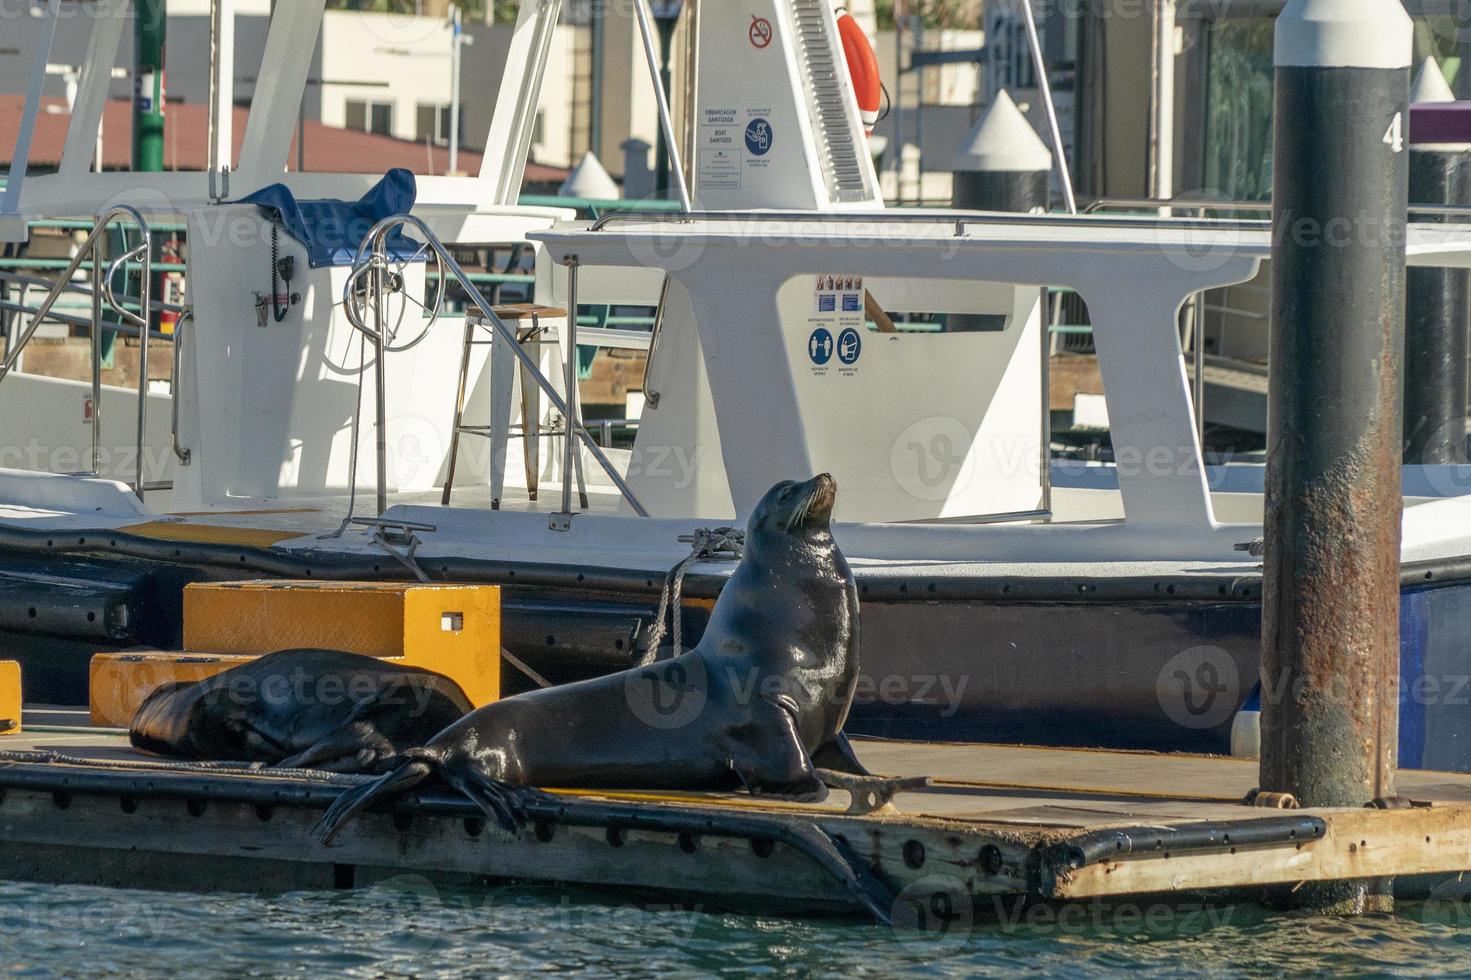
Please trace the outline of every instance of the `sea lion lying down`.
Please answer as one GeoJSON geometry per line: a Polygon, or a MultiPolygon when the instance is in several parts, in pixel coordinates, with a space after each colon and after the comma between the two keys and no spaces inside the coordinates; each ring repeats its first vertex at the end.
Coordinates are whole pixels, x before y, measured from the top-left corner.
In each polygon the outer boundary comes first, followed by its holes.
{"type": "Polygon", "coordinates": [[[823,799],[828,783],[848,789],[855,783],[816,767],[867,777],[841,733],[858,679],[858,596],[853,576],[829,529],[837,484],[826,473],[806,482],[782,482],[769,491],[749,519],[744,558],[722,590],[700,643],[682,656],[595,679],[531,692],[491,703],[462,718],[421,747],[402,752],[380,779],[346,792],[328,811],[317,829],[328,843],[351,817],[377,800],[406,791],[434,775],[469,796],[486,814],[509,830],[520,822],[527,787],[728,790],[743,786],[755,794],[802,800],[823,799]]]}
{"type": "Polygon", "coordinates": [[[419,747],[474,708],[457,683],[439,674],[366,656],[327,650],[288,650],[268,655],[196,682],[174,683],[155,690],[142,702],[130,725],[130,742],[141,750],[182,759],[251,762],[294,768],[315,768],[348,773],[383,773],[405,749],[419,747]]]}

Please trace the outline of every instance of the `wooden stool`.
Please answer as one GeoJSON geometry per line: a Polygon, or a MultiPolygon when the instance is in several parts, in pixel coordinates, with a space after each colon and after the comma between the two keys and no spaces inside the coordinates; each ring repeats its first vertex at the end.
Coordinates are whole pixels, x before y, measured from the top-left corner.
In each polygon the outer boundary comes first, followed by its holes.
{"type": "MultiPolygon", "coordinates": [[[[467,306],[461,365],[458,380],[447,475],[441,504],[450,505],[461,433],[489,437],[492,448],[490,476],[491,507],[499,510],[504,490],[506,454],[509,442],[512,392],[516,382],[515,356],[506,346],[506,340],[478,306],[467,306]],[[491,346],[489,363],[491,390],[490,420],[488,425],[464,425],[464,409],[472,352],[474,346],[491,346]],[[489,339],[476,339],[476,329],[489,331],[489,339]]],[[[494,306],[491,313],[514,332],[517,344],[537,361],[546,334],[558,321],[565,323],[567,310],[529,303],[494,306]]],[[[527,494],[535,502],[538,493],[541,390],[530,369],[520,364],[522,432],[525,444],[524,460],[527,494]]],[[[580,452],[573,454],[580,495],[587,496],[580,452]]],[[[578,422],[564,419],[565,438],[574,438],[578,422]]]]}

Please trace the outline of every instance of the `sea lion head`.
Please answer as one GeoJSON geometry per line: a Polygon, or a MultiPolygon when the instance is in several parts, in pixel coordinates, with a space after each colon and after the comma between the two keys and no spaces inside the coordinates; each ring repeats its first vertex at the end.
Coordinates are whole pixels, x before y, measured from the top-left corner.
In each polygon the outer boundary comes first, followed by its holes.
{"type": "Polygon", "coordinates": [[[748,524],[748,540],[764,534],[775,534],[810,540],[816,537],[830,536],[830,524],[836,496],[836,481],[830,474],[824,473],[804,482],[784,481],[772,487],[753,511],[748,524]]]}
{"type": "Polygon", "coordinates": [[[138,707],[130,725],[131,742],[135,747],[160,754],[178,754],[191,748],[194,741],[192,737],[206,708],[205,698],[210,686],[188,681],[165,684],[151,692],[138,707]]]}

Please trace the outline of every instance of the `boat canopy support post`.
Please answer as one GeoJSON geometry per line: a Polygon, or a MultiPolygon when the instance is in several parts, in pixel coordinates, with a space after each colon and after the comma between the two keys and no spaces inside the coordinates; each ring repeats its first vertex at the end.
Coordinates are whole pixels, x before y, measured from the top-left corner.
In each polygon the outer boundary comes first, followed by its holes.
{"type": "Polygon", "coordinates": [[[1065,207],[1069,214],[1078,214],[1075,194],[1050,83],[1045,56],[1042,48],[1031,0],[1024,0],[1020,5],[1026,34],[1038,86],[1046,114],[1056,170],[1065,207]]]}
{"type": "MultiPolygon", "coordinates": [[[[1359,806],[1394,796],[1399,668],[1399,565],[1402,516],[1398,365],[1403,343],[1408,156],[1405,141],[1412,23],[1397,0],[1291,0],[1276,23],[1273,248],[1263,610],[1261,790],[1291,794],[1304,806],[1359,806]]],[[[1349,913],[1384,907],[1392,900],[1382,884],[1359,881],[1306,886],[1292,899],[1307,906],[1349,913]]]]}
{"type": "Polygon", "coordinates": [[[69,180],[83,177],[92,171],[97,161],[99,133],[123,31],[127,24],[131,0],[99,0],[94,13],[87,18],[92,28],[77,88],[78,94],[73,109],[59,170],[69,180]]]}
{"type": "Polygon", "coordinates": [[[233,145],[235,0],[211,0],[210,15],[210,88],[209,97],[208,168],[212,190],[222,199],[229,196],[229,174],[233,164],[233,145]]]}
{"type": "Polygon", "coordinates": [[[510,148],[505,152],[484,154],[479,175],[482,184],[490,188],[488,204],[500,206],[515,206],[523,180],[525,165],[534,132],[542,82],[550,55],[550,48],[563,5],[562,0],[522,0],[512,35],[486,146],[510,148]]]}
{"type": "Polygon", "coordinates": [[[39,42],[36,48],[15,146],[7,173],[7,182],[4,196],[0,200],[0,214],[19,212],[22,188],[28,167],[36,120],[43,92],[48,62],[55,38],[59,16],[60,0],[49,0],[39,42]]]}
{"type": "Polygon", "coordinates": [[[276,5],[271,18],[265,53],[252,99],[237,172],[238,191],[247,192],[281,180],[286,169],[292,139],[296,132],[300,106],[321,28],[326,0],[294,0],[276,5]]]}
{"type": "Polygon", "coordinates": [[[654,88],[660,122],[660,130],[682,209],[686,213],[693,211],[691,197],[667,96],[662,80],[659,55],[654,36],[647,0],[632,0],[645,54],[651,82],[654,88]]]}

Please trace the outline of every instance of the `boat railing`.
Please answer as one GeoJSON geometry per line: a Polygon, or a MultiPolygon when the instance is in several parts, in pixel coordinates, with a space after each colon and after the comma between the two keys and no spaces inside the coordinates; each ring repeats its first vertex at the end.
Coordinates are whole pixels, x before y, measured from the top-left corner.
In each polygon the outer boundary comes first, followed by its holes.
{"type": "MultiPolygon", "coordinates": [[[[1236,211],[1269,214],[1272,208],[1270,201],[1238,201],[1221,198],[1183,196],[1169,199],[1112,197],[1099,199],[1090,203],[1084,210],[1084,214],[1096,214],[1107,211],[1140,210],[1156,211],[1164,209],[1193,211],[1198,217],[1209,219],[1205,213],[1211,211],[1236,211]]],[[[1410,203],[1407,207],[1407,214],[1421,216],[1471,219],[1471,205],[1420,204],[1410,203]]]]}
{"type": "MultiPolygon", "coordinates": [[[[780,223],[860,225],[870,230],[877,225],[953,225],[955,237],[963,236],[974,224],[1033,226],[1041,225],[1098,228],[1145,229],[1198,228],[1202,219],[1186,217],[1162,217],[1157,215],[1105,216],[1096,213],[1068,214],[1039,214],[938,209],[925,211],[894,208],[874,211],[815,212],[811,211],[759,211],[617,212],[604,215],[588,226],[591,232],[603,231],[617,224],[647,224],[670,225],[703,223],[780,223]]],[[[1213,229],[1264,232],[1270,223],[1263,219],[1204,219],[1213,229]]]]}
{"type": "MultiPolygon", "coordinates": [[[[92,387],[90,473],[99,476],[102,456],[102,339],[104,303],[119,319],[107,327],[123,333],[135,332],[139,340],[139,370],[133,490],[142,499],[146,491],[171,488],[168,482],[147,483],[145,477],[150,341],[156,335],[150,326],[151,312],[157,309],[181,313],[180,324],[184,323],[185,308],[152,300],[152,232],[146,219],[135,208],[119,204],[96,216],[87,237],[53,282],[14,272],[0,273],[0,280],[49,288],[38,307],[0,299],[0,308],[31,317],[24,330],[10,342],[0,369],[0,384],[12,373],[43,322],[48,319],[90,329],[92,387]],[[139,234],[138,245],[128,249],[124,232],[123,252],[103,266],[103,246],[108,228],[118,221],[135,226],[139,234]],[[62,314],[54,309],[61,296],[72,291],[91,295],[91,319],[62,314]],[[112,286],[118,271],[132,266],[140,270],[139,296],[119,295],[112,286]],[[90,288],[71,279],[89,260],[94,282],[90,288]]],[[[172,419],[174,451],[181,463],[188,463],[189,453],[179,445],[177,407],[172,419]]],[[[174,362],[176,381],[180,362],[176,342],[174,362]]]]}
{"type": "MultiPolygon", "coordinates": [[[[375,347],[376,441],[377,510],[380,515],[387,510],[387,425],[385,356],[394,351],[390,344],[386,301],[389,293],[403,288],[403,278],[392,271],[406,263],[390,254],[389,240],[394,232],[407,226],[422,238],[422,245],[409,261],[431,254],[446,273],[457,281],[470,302],[482,312],[486,324],[492,328],[567,424],[568,436],[564,441],[562,508],[552,526],[565,528],[572,513],[571,494],[577,441],[581,442],[637,515],[649,515],[610,459],[585,426],[577,410],[576,385],[577,315],[577,258],[568,258],[567,337],[567,398],[561,396],[530,354],[518,343],[515,332],[496,314],[494,308],[447,248],[421,219],[404,213],[380,220],[363,240],[344,285],[343,305],[348,321],[375,347]]],[[[424,307],[432,326],[444,307],[445,291],[442,287],[429,307],[424,307]]]]}

